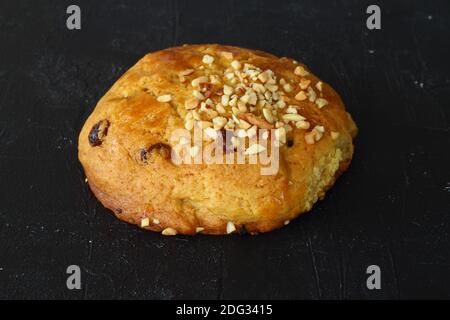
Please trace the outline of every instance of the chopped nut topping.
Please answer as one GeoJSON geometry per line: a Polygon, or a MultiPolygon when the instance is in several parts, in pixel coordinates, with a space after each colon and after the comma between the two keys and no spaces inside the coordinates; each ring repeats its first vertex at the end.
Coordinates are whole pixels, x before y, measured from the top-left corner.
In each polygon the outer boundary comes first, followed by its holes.
{"type": "Polygon", "coordinates": [[[310,123],[306,121],[300,121],[296,122],[296,127],[299,129],[309,129],[310,125],[310,123]]]}
{"type": "Polygon", "coordinates": [[[198,100],[195,98],[191,98],[185,101],[185,108],[188,110],[195,109],[198,105],[198,100]]]}
{"type": "Polygon", "coordinates": [[[251,123],[250,125],[247,121],[240,119],[242,120],[240,120],[237,122],[240,128],[247,130],[248,129],[251,127],[251,123]]]}
{"type": "Polygon", "coordinates": [[[205,76],[202,76],[197,78],[193,80],[192,80],[191,84],[193,87],[197,87],[200,86],[201,83],[205,83],[209,82],[209,77],[205,76]]]}
{"type": "Polygon", "coordinates": [[[160,224],[160,220],[155,218],[154,220],[153,218],[153,224],[158,224],[156,225],[160,224]]]}
{"type": "Polygon", "coordinates": [[[235,77],[234,73],[230,72],[229,72],[225,74],[225,77],[229,80],[233,80],[235,77]]]}
{"type": "Polygon", "coordinates": [[[212,119],[213,123],[214,129],[218,130],[223,128],[227,122],[227,118],[219,116],[212,119]]]}
{"type": "Polygon", "coordinates": [[[185,129],[190,131],[191,130],[193,129],[194,125],[194,121],[192,120],[187,120],[185,123],[185,129]]]}
{"type": "Polygon", "coordinates": [[[258,118],[257,116],[251,113],[244,113],[246,114],[241,114],[239,115],[241,119],[248,121],[250,124],[255,125],[260,128],[265,129],[269,129],[273,128],[273,125],[272,125],[263,119],[258,118]]]}
{"type": "Polygon", "coordinates": [[[209,55],[204,55],[202,61],[204,63],[209,65],[213,63],[214,61],[214,57],[213,57],[209,55]]]}
{"type": "Polygon", "coordinates": [[[220,85],[221,83],[220,78],[216,75],[210,75],[210,80],[211,84],[216,85],[220,85]]]}
{"type": "Polygon", "coordinates": [[[286,142],[286,131],[284,127],[281,127],[275,130],[275,138],[283,144],[287,143],[286,142]]]}
{"type": "Polygon", "coordinates": [[[204,231],[206,229],[202,227],[196,227],[196,233],[200,233],[204,231]]]}
{"type": "Polygon", "coordinates": [[[315,141],[319,141],[322,137],[325,130],[323,126],[316,125],[313,129],[311,133],[313,133],[315,141]]]}
{"type": "Polygon", "coordinates": [[[229,105],[233,107],[235,107],[237,103],[237,97],[233,97],[229,102],[229,105]]]}
{"type": "Polygon", "coordinates": [[[171,101],[172,98],[170,94],[165,94],[167,95],[162,95],[158,97],[157,96],[157,101],[160,102],[164,103],[167,102],[171,101]]]}
{"type": "Polygon", "coordinates": [[[307,97],[304,91],[299,91],[295,97],[296,100],[301,101],[305,100],[307,97]]]}
{"type": "Polygon", "coordinates": [[[321,92],[322,92],[322,88],[323,84],[320,80],[315,86],[317,89],[318,90],[321,92]]]}
{"type": "Polygon", "coordinates": [[[208,128],[213,126],[213,124],[209,121],[197,121],[196,124],[197,124],[199,128],[203,129],[208,128]]]}
{"type": "MultiPolygon", "coordinates": [[[[270,69],[263,69],[257,66],[237,60],[231,52],[223,51],[218,54],[222,63],[229,63],[223,73],[219,72],[215,73],[210,67],[214,60],[213,56],[205,54],[202,59],[203,65],[198,66],[197,70],[202,70],[201,74],[190,82],[193,88],[192,96],[184,101],[186,111],[184,127],[189,130],[198,127],[204,130],[203,141],[214,141],[217,137],[217,130],[231,130],[234,136],[231,143],[236,147],[243,142],[239,139],[251,138],[258,135],[258,129],[268,129],[277,128],[275,134],[279,146],[287,143],[287,134],[295,128],[306,130],[310,128],[310,124],[305,117],[299,114],[300,107],[296,105],[290,105],[292,97],[287,94],[294,91],[294,86],[285,78],[280,78],[270,69]]],[[[299,86],[302,90],[295,94],[296,101],[304,101],[308,99],[320,108],[328,103],[325,99],[319,98],[313,88],[322,91],[322,82],[318,82],[312,87],[310,79],[305,78],[309,73],[302,65],[296,65],[294,72],[299,77],[299,86]]],[[[323,132],[316,126],[309,134],[313,139],[313,143],[321,138],[323,132]]],[[[261,145],[254,144],[246,149],[245,154],[255,154],[263,150],[261,145]]],[[[177,73],[181,78],[193,74],[194,69],[187,69],[177,73]]],[[[188,150],[192,157],[200,152],[199,148],[192,147],[188,150]]],[[[264,132],[261,137],[266,140],[270,137],[269,132],[264,132]]]]}
{"type": "Polygon", "coordinates": [[[230,234],[236,231],[236,228],[233,222],[229,221],[231,222],[228,222],[226,228],[227,234],[230,234]]]}
{"type": "Polygon", "coordinates": [[[294,71],[295,74],[303,77],[309,75],[309,72],[305,70],[306,69],[302,66],[297,66],[294,71]]]}
{"type": "Polygon", "coordinates": [[[229,96],[233,94],[233,88],[227,85],[224,85],[223,88],[223,92],[225,95],[229,95],[229,96]]]}
{"type": "Polygon", "coordinates": [[[303,120],[305,120],[306,119],[302,116],[298,114],[284,114],[282,117],[285,122],[293,121],[295,122],[303,120]]]}
{"type": "Polygon", "coordinates": [[[218,135],[216,130],[212,128],[207,128],[203,130],[205,131],[204,132],[206,136],[214,140],[217,138],[217,134],[218,135]]]}
{"type": "Polygon", "coordinates": [[[286,111],[286,113],[292,114],[296,114],[298,113],[296,108],[293,106],[289,106],[286,111]]]}
{"type": "Polygon", "coordinates": [[[224,106],[228,106],[230,98],[230,96],[228,95],[224,95],[226,94],[222,95],[221,100],[221,104],[224,106]]]}
{"type": "Polygon", "coordinates": [[[267,89],[272,92],[274,92],[278,90],[278,86],[274,84],[267,84],[265,85],[266,89],[267,89]]]}
{"type": "MultiPolygon", "coordinates": [[[[246,104],[241,101],[239,101],[238,104],[238,112],[232,112],[236,114],[239,113],[243,113],[247,112],[247,109],[246,104]]],[[[234,109],[236,108],[234,107],[233,107],[234,109]]]]}
{"type": "Polygon", "coordinates": [[[234,59],[231,63],[231,67],[236,70],[242,69],[241,68],[241,63],[239,61],[235,60],[234,59]]]}
{"type": "Polygon", "coordinates": [[[315,101],[317,96],[314,90],[310,87],[308,87],[307,95],[309,99],[310,102],[314,102],[315,101]]]}
{"type": "Polygon", "coordinates": [[[326,99],[322,98],[317,98],[315,101],[316,104],[319,108],[320,109],[327,105],[328,103],[328,101],[326,99]]]}
{"type": "Polygon", "coordinates": [[[314,131],[315,130],[319,132],[323,133],[325,132],[325,128],[323,126],[317,125],[314,127],[314,131]]]}
{"type": "Polygon", "coordinates": [[[197,90],[193,90],[193,93],[194,97],[198,99],[199,100],[204,100],[205,98],[203,94],[197,90]]]}
{"type": "Polygon", "coordinates": [[[250,147],[246,149],[245,153],[246,155],[250,155],[257,154],[267,149],[263,146],[259,144],[256,143],[250,146],[250,147]]]}
{"type": "Polygon", "coordinates": [[[285,226],[289,224],[290,222],[290,220],[286,220],[285,222],[284,220],[284,224],[285,226]]]}
{"type": "Polygon", "coordinates": [[[285,92],[289,93],[293,91],[293,90],[292,86],[288,83],[284,85],[283,88],[285,92]]]}
{"type": "Polygon", "coordinates": [[[268,109],[264,108],[263,110],[263,114],[265,118],[269,123],[273,123],[274,121],[272,114],[268,109]]]}
{"type": "Polygon", "coordinates": [[[177,234],[177,231],[175,229],[168,227],[170,228],[167,228],[162,231],[162,235],[167,236],[173,236],[177,234]]]}
{"type": "Polygon", "coordinates": [[[275,106],[281,109],[285,107],[286,105],[286,103],[282,100],[280,100],[276,102],[275,106]]]}
{"type": "Polygon", "coordinates": [[[191,111],[193,119],[197,120],[198,121],[199,121],[201,120],[200,116],[196,110],[193,110],[191,111]]]}
{"type": "Polygon", "coordinates": [[[260,73],[257,78],[263,83],[266,83],[269,78],[267,73],[265,72],[261,73],[260,73]]]}
{"type": "Polygon", "coordinates": [[[301,79],[299,85],[302,90],[304,90],[308,88],[311,82],[310,80],[306,79],[301,79]]]}
{"type": "Polygon", "coordinates": [[[141,222],[140,226],[143,227],[141,228],[148,227],[150,223],[149,218],[145,217],[147,218],[143,218],[142,217],[141,222]]]}
{"type": "Polygon", "coordinates": [[[219,102],[216,106],[216,110],[220,113],[222,113],[222,114],[226,112],[226,111],[222,104],[220,103],[219,102]]]}
{"type": "Polygon", "coordinates": [[[223,51],[221,52],[221,56],[228,60],[232,60],[233,58],[233,54],[231,52],[223,51]]]}

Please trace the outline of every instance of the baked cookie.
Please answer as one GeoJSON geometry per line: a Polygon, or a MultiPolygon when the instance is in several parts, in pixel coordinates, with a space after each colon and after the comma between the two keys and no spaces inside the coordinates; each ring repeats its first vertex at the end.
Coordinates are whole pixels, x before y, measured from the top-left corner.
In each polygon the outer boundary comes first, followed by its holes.
{"type": "Polygon", "coordinates": [[[330,86],[317,78],[303,65],[290,58],[281,58],[259,51],[213,44],[209,45],[185,45],[148,54],[124,74],[100,100],[82,128],[79,138],[79,158],[83,166],[91,189],[104,206],[112,210],[118,218],[146,229],[159,232],[165,235],[201,233],[205,234],[256,233],[265,232],[281,227],[300,214],[309,210],[317,200],[322,198],[340,174],[347,169],[353,154],[352,138],[357,134],[357,128],[339,96],[330,86]],[[215,161],[207,160],[205,152],[207,148],[215,161]]]}

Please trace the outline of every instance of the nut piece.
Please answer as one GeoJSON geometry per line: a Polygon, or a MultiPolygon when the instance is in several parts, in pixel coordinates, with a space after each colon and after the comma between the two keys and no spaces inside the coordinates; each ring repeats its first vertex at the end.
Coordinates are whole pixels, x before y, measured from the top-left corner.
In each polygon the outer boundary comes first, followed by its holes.
{"type": "Polygon", "coordinates": [[[203,94],[197,90],[193,90],[192,95],[193,93],[193,96],[199,100],[204,100],[205,98],[203,94]]]}
{"type": "Polygon", "coordinates": [[[227,234],[230,234],[236,231],[236,228],[233,222],[229,221],[231,222],[228,222],[226,228],[227,234]]]}
{"type": "Polygon", "coordinates": [[[310,125],[310,123],[306,121],[300,121],[296,122],[296,127],[299,129],[309,129],[310,125]]]}
{"type": "Polygon", "coordinates": [[[292,86],[288,83],[284,84],[283,87],[284,91],[288,93],[292,92],[293,89],[292,86]]]}
{"type": "Polygon", "coordinates": [[[202,227],[196,227],[196,233],[200,233],[204,231],[206,229],[202,227]]]}
{"type": "Polygon", "coordinates": [[[177,231],[175,229],[168,227],[170,228],[167,228],[162,231],[162,235],[167,236],[173,236],[177,234],[177,231]]]}
{"type": "Polygon", "coordinates": [[[229,96],[233,94],[233,90],[232,87],[228,86],[229,85],[224,85],[223,88],[223,92],[224,94],[229,96]]]}
{"type": "Polygon", "coordinates": [[[273,123],[274,121],[272,113],[266,108],[262,109],[264,117],[269,123],[273,123]]]}
{"type": "Polygon", "coordinates": [[[185,101],[185,108],[188,110],[195,109],[197,107],[198,103],[198,99],[195,98],[191,98],[185,101]]]}
{"type": "Polygon", "coordinates": [[[154,222],[152,223],[157,225],[160,224],[160,220],[155,218],[155,220],[154,218],[152,222],[154,222]]]}
{"type": "Polygon", "coordinates": [[[282,117],[285,122],[293,121],[295,122],[304,120],[306,119],[302,116],[298,114],[284,114],[282,117]]]}
{"type": "Polygon", "coordinates": [[[250,128],[251,127],[251,123],[250,125],[247,121],[240,119],[242,120],[239,120],[238,124],[240,128],[246,130],[250,128]]]}
{"type": "Polygon", "coordinates": [[[219,116],[212,119],[213,125],[216,130],[222,129],[224,127],[227,122],[227,118],[219,116]]]}
{"type": "Polygon", "coordinates": [[[315,134],[314,135],[315,141],[319,141],[322,137],[325,131],[325,128],[323,126],[317,125],[313,128],[313,129],[311,133],[315,134]]]}
{"type": "Polygon", "coordinates": [[[304,90],[308,88],[311,82],[310,80],[306,79],[301,79],[299,85],[302,90],[304,90]]]}
{"type": "Polygon", "coordinates": [[[258,118],[257,116],[251,113],[242,113],[244,114],[239,114],[239,117],[244,120],[245,120],[251,124],[263,129],[270,129],[274,126],[263,119],[258,118]]]}
{"type": "Polygon", "coordinates": [[[192,120],[186,120],[185,125],[185,129],[189,130],[189,131],[193,129],[194,125],[194,121],[192,120]]]}
{"type": "Polygon", "coordinates": [[[281,127],[275,130],[275,136],[278,141],[283,144],[287,143],[286,142],[286,131],[284,127],[281,127]]]}
{"type": "Polygon", "coordinates": [[[214,61],[214,57],[213,57],[209,55],[204,55],[202,61],[204,63],[209,65],[213,63],[214,61]]]}
{"type": "Polygon", "coordinates": [[[296,100],[301,101],[305,100],[307,97],[304,91],[299,91],[295,97],[296,100]]]}
{"type": "Polygon", "coordinates": [[[235,60],[234,59],[231,63],[231,67],[236,70],[242,69],[241,68],[241,63],[239,61],[235,60]]]}
{"type": "Polygon", "coordinates": [[[143,228],[149,226],[149,224],[150,222],[148,217],[144,218],[142,218],[141,221],[141,225],[140,223],[141,228],[143,228]]]}
{"type": "Polygon", "coordinates": [[[323,86],[323,84],[320,80],[315,86],[317,89],[318,90],[321,92],[322,92],[323,86]]]}
{"type": "Polygon", "coordinates": [[[317,97],[317,96],[313,88],[312,87],[308,87],[307,95],[308,97],[310,102],[315,102],[315,101],[317,97]]]}
{"type": "Polygon", "coordinates": [[[326,99],[322,98],[317,98],[315,102],[316,104],[319,108],[320,109],[327,105],[328,103],[328,101],[326,99]]]}
{"type": "Polygon", "coordinates": [[[234,59],[233,58],[233,54],[231,52],[223,51],[221,52],[221,56],[228,60],[234,59]]]}
{"type": "Polygon", "coordinates": [[[309,72],[305,70],[306,69],[302,66],[297,66],[294,71],[295,74],[303,77],[309,75],[309,72]]]}
{"type": "Polygon", "coordinates": [[[251,145],[245,152],[245,155],[250,155],[257,154],[267,149],[263,146],[255,143],[256,144],[251,145]]]}
{"type": "Polygon", "coordinates": [[[208,83],[209,81],[209,77],[205,76],[201,76],[197,78],[196,78],[191,81],[191,85],[194,87],[198,87],[200,84],[204,83],[208,83]]]}
{"type": "Polygon", "coordinates": [[[160,102],[164,103],[167,102],[171,101],[172,98],[170,94],[165,94],[167,95],[162,95],[158,97],[157,96],[157,101],[160,102]]]}

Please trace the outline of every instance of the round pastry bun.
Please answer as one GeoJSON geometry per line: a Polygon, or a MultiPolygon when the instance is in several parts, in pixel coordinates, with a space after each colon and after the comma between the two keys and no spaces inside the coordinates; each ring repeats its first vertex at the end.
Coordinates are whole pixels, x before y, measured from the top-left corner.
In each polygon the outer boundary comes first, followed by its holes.
{"type": "Polygon", "coordinates": [[[184,45],[147,54],[123,75],[101,99],[85,123],[79,136],[79,157],[91,189],[104,206],[112,210],[119,219],[165,235],[186,234],[255,234],[272,230],[283,226],[303,212],[309,211],[317,200],[322,198],[338,177],[349,166],[353,153],[352,138],[357,134],[357,128],[339,96],[330,86],[317,78],[302,64],[290,58],[280,58],[264,52],[223,45],[184,45]],[[195,161],[209,145],[219,146],[224,152],[220,159],[232,156],[233,162],[215,162],[195,161]],[[277,155],[270,161],[275,169],[268,173],[263,171],[271,166],[258,157],[264,150],[270,155],[277,155]],[[204,137],[195,141],[194,132],[204,133],[204,137]],[[178,136],[179,132],[192,133],[192,137],[178,136]],[[243,155],[243,162],[236,161],[238,154],[243,155]],[[252,143],[251,137],[259,137],[258,143],[252,143]],[[250,156],[257,157],[256,161],[250,162],[250,156]],[[261,143],[268,140],[266,149],[261,143]],[[199,148],[193,141],[201,142],[199,148]]]}

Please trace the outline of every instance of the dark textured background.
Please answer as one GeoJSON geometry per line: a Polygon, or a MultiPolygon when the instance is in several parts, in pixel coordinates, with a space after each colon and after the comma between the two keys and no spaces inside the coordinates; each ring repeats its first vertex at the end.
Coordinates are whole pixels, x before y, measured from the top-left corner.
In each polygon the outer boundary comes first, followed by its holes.
{"type": "Polygon", "coordinates": [[[450,298],[450,59],[450,3],[446,1],[376,1],[382,10],[382,31],[370,31],[365,27],[367,2],[349,1],[2,1],[0,9],[0,298],[154,298],[158,299],[201,298],[341,299],[346,298],[450,298]],[[301,60],[339,92],[360,128],[354,160],[349,170],[312,212],[301,217],[283,229],[255,237],[163,237],[120,222],[99,204],[88,189],[77,156],[77,135],[84,121],[98,100],[122,73],[147,52],[185,43],[217,42],[259,49],[301,60]],[[66,30],[66,7],[73,3],[80,5],[82,12],[82,31],[66,30]],[[382,273],[382,290],[367,291],[365,270],[370,263],[380,265],[382,273]],[[75,263],[82,268],[82,291],[66,290],[66,267],[75,263]]]}

